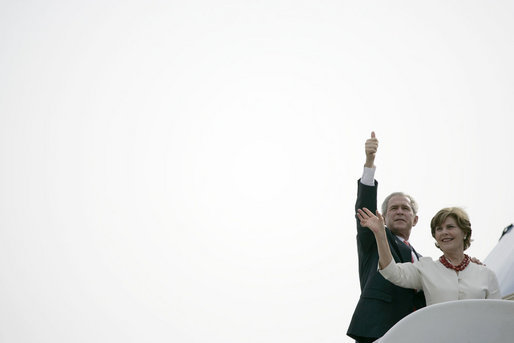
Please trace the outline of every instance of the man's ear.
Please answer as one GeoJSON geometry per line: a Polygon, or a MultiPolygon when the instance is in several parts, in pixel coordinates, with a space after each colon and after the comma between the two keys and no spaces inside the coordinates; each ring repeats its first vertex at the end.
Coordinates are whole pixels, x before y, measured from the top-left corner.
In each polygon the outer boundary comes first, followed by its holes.
{"type": "Polygon", "coordinates": [[[412,227],[413,226],[415,226],[417,224],[418,220],[418,216],[416,215],[414,218],[412,227]]]}

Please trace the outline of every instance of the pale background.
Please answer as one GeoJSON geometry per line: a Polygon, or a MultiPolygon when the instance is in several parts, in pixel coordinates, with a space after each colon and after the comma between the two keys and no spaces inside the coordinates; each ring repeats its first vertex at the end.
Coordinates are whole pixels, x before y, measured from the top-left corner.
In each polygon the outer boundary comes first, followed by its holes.
{"type": "Polygon", "coordinates": [[[474,241],[468,253],[483,260],[496,243],[503,228],[514,221],[512,115],[514,108],[514,4],[510,1],[258,1],[5,1],[0,2],[0,342],[249,342],[351,342],[345,335],[359,293],[353,205],[364,160],[364,141],[374,129],[380,141],[377,169],[380,202],[391,190],[412,193],[420,203],[420,220],[410,240],[423,255],[439,257],[429,232],[429,221],[438,209],[452,204],[464,207],[471,215],[474,241]]]}

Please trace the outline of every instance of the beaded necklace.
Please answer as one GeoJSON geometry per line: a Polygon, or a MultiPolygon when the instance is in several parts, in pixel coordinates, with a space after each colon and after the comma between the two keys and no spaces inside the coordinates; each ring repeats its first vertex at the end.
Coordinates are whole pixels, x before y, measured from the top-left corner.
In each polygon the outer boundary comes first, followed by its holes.
{"type": "Polygon", "coordinates": [[[439,259],[439,261],[446,267],[450,269],[452,269],[458,272],[464,270],[469,264],[471,260],[469,256],[466,254],[464,254],[464,258],[460,264],[456,266],[455,266],[449,262],[445,256],[443,254],[439,259]]]}

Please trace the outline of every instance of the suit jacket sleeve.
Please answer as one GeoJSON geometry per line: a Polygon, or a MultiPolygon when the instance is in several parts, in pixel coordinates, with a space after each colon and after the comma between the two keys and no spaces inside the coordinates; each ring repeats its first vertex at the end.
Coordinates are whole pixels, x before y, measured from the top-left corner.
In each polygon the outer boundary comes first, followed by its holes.
{"type": "MultiPolygon", "coordinates": [[[[377,208],[377,193],[378,183],[375,179],[375,186],[368,186],[361,183],[359,178],[358,183],[358,189],[357,200],[355,206],[355,212],[357,212],[357,209],[361,209],[365,207],[374,213],[376,212],[377,208]]],[[[356,216],[357,233],[358,247],[363,250],[359,252],[365,253],[371,249],[376,249],[376,243],[375,238],[371,230],[365,227],[362,227],[358,218],[356,216]]]]}
{"type": "MultiPolygon", "coordinates": [[[[362,290],[370,277],[376,272],[378,259],[376,244],[376,241],[372,231],[365,227],[362,227],[358,218],[356,216],[357,238],[357,246],[359,262],[359,268],[360,286],[362,290]]],[[[355,212],[360,208],[366,207],[373,212],[375,212],[377,207],[377,191],[378,183],[375,179],[375,186],[368,186],[361,183],[359,178],[358,183],[358,192],[355,207],[355,212]]]]}

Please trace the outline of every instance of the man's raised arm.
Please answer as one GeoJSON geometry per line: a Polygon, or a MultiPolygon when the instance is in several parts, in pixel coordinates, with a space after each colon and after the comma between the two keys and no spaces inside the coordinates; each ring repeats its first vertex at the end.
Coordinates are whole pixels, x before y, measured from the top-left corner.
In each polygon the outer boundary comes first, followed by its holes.
{"type": "Polygon", "coordinates": [[[364,166],[368,168],[372,168],[376,166],[374,166],[374,162],[378,148],[378,139],[377,139],[374,131],[372,131],[371,134],[371,138],[367,139],[365,144],[366,162],[364,166]]]}
{"type": "Polygon", "coordinates": [[[371,138],[367,139],[365,143],[365,147],[366,161],[364,167],[363,175],[361,179],[361,183],[368,186],[374,186],[374,177],[375,167],[374,163],[376,155],[378,148],[378,138],[377,140],[374,130],[371,133],[371,138]]]}

